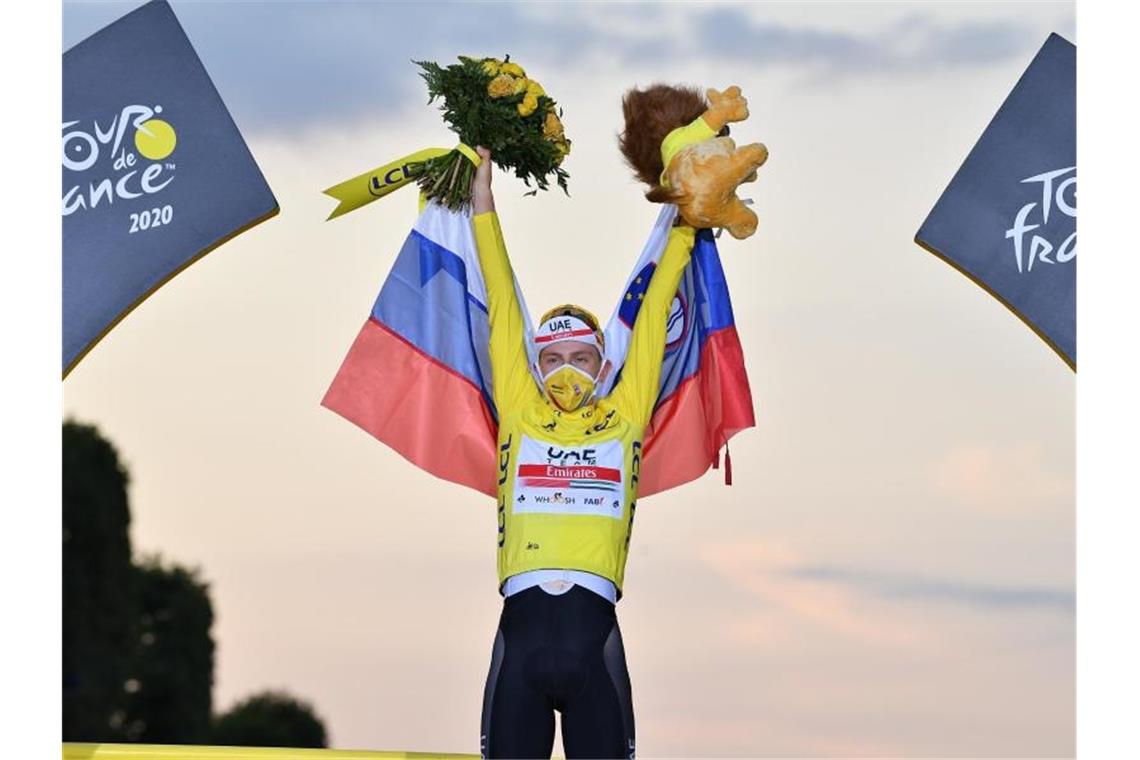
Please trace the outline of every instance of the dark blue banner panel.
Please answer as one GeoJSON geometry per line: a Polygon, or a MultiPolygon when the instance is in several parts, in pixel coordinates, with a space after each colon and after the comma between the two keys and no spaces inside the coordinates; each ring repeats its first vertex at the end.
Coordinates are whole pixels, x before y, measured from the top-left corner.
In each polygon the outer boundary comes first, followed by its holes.
{"type": "Polygon", "coordinates": [[[63,56],[62,188],[63,279],[63,365],[65,374],[128,312],[178,272],[226,240],[277,213],[278,204],[214,86],[169,5],[162,0],[146,4],[69,49],[63,56]]]}
{"type": "Polygon", "coordinates": [[[1031,62],[918,231],[915,241],[967,275],[1015,312],[1075,370],[1076,366],[1076,184],[1076,103],[1075,96],[1076,46],[1052,33],[1031,62]]]}

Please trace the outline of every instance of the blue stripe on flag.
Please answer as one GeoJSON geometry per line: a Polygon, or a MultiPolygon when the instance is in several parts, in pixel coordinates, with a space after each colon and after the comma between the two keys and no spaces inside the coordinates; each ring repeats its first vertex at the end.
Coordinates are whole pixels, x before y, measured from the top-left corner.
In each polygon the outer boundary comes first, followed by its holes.
{"type": "Polygon", "coordinates": [[[698,232],[692,256],[692,266],[697,277],[703,286],[705,300],[708,305],[708,322],[703,326],[707,333],[734,325],[734,318],[726,280],[711,230],[703,229],[698,232]]]}
{"type": "Polygon", "coordinates": [[[489,338],[485,306],[468,293],[467,270],[462,258],[413,229],[400,250],[396,261],[373,306],[372,316],[431,357],[465,377],[480,389],[493,415],[497,416],[481,366],[490,369],[489,357],[481,357],[476,347],[482,347],[485,354],[489,338]]]}

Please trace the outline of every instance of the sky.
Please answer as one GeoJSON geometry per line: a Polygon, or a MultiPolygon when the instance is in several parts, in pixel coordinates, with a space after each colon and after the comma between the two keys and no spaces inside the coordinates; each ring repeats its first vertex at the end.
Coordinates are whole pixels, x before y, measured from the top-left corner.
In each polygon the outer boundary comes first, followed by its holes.
{"type": "MultiPolygon", "coordinates": [[[[101,341],[64,382],[65,413],[102,429],[130,468],[134,548],[201,569],[216,607],[216,708],[263,688],[280,687],[313,702],[336,747],[477,753],[479,712],[498,612],[493,500],[423,473],[318,403],[361,324],[415,216],[415,192],[405,191],[331,223],[324,188],[419,148],[454,143],[409,60],[510,53],[559,100],[573,148],[569,199],[557,191],[529,199],[509,176],[495,179],[496,201],[518,278],[532,309],[573,300],[608,316],[656,215],[616,151],[622,91],[658,81],[742,87],[753,115],[733,136],[766,143],[772,156],[743,194],[754,199],[761,225],[752,239],[719,241],[757,411],[757,426],[733,439],[734,485],[726,488],[719,473],[641,502],[618,613],[628,653],[640,757],[1071,756],[1075,750],[1075,377],[1062,361],[1001,304],[913,242],[914,232],[1049,32],[1077,41],[1072,3],[975,3],[566,5],[171,2],[280,203],[282,214],[221,247],[172,280],[101,341]]],[[[64,50],[139,4],[70,2],[63,5],[64,50]]]]}

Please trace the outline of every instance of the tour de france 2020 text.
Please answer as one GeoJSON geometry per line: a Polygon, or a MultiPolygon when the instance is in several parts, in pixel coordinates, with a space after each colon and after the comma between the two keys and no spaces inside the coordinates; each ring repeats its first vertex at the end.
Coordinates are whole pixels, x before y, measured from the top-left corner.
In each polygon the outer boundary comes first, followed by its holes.
{"type": "Polygon", "coordinates": [[[173,216],[173,206],[168,204],[161,207],[157,207],[137,213],[129,213],[130,223],[129,233],[131,234],[171,224],[173,216]]]}

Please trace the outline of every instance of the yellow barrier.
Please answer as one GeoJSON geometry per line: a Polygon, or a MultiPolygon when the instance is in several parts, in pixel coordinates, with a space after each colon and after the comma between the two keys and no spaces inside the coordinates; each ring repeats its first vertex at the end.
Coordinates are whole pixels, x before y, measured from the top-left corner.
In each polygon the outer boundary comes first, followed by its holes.
{"type": "Polygon", "coordinates": [[[153,758],[161,760],[376,760],[391,758],[404,758],[452,760],[466,760],[480,756],[471,754],[460,754],[322,749],[175,745],[63,743],[63,760],[141,760],[153,758]]]}

